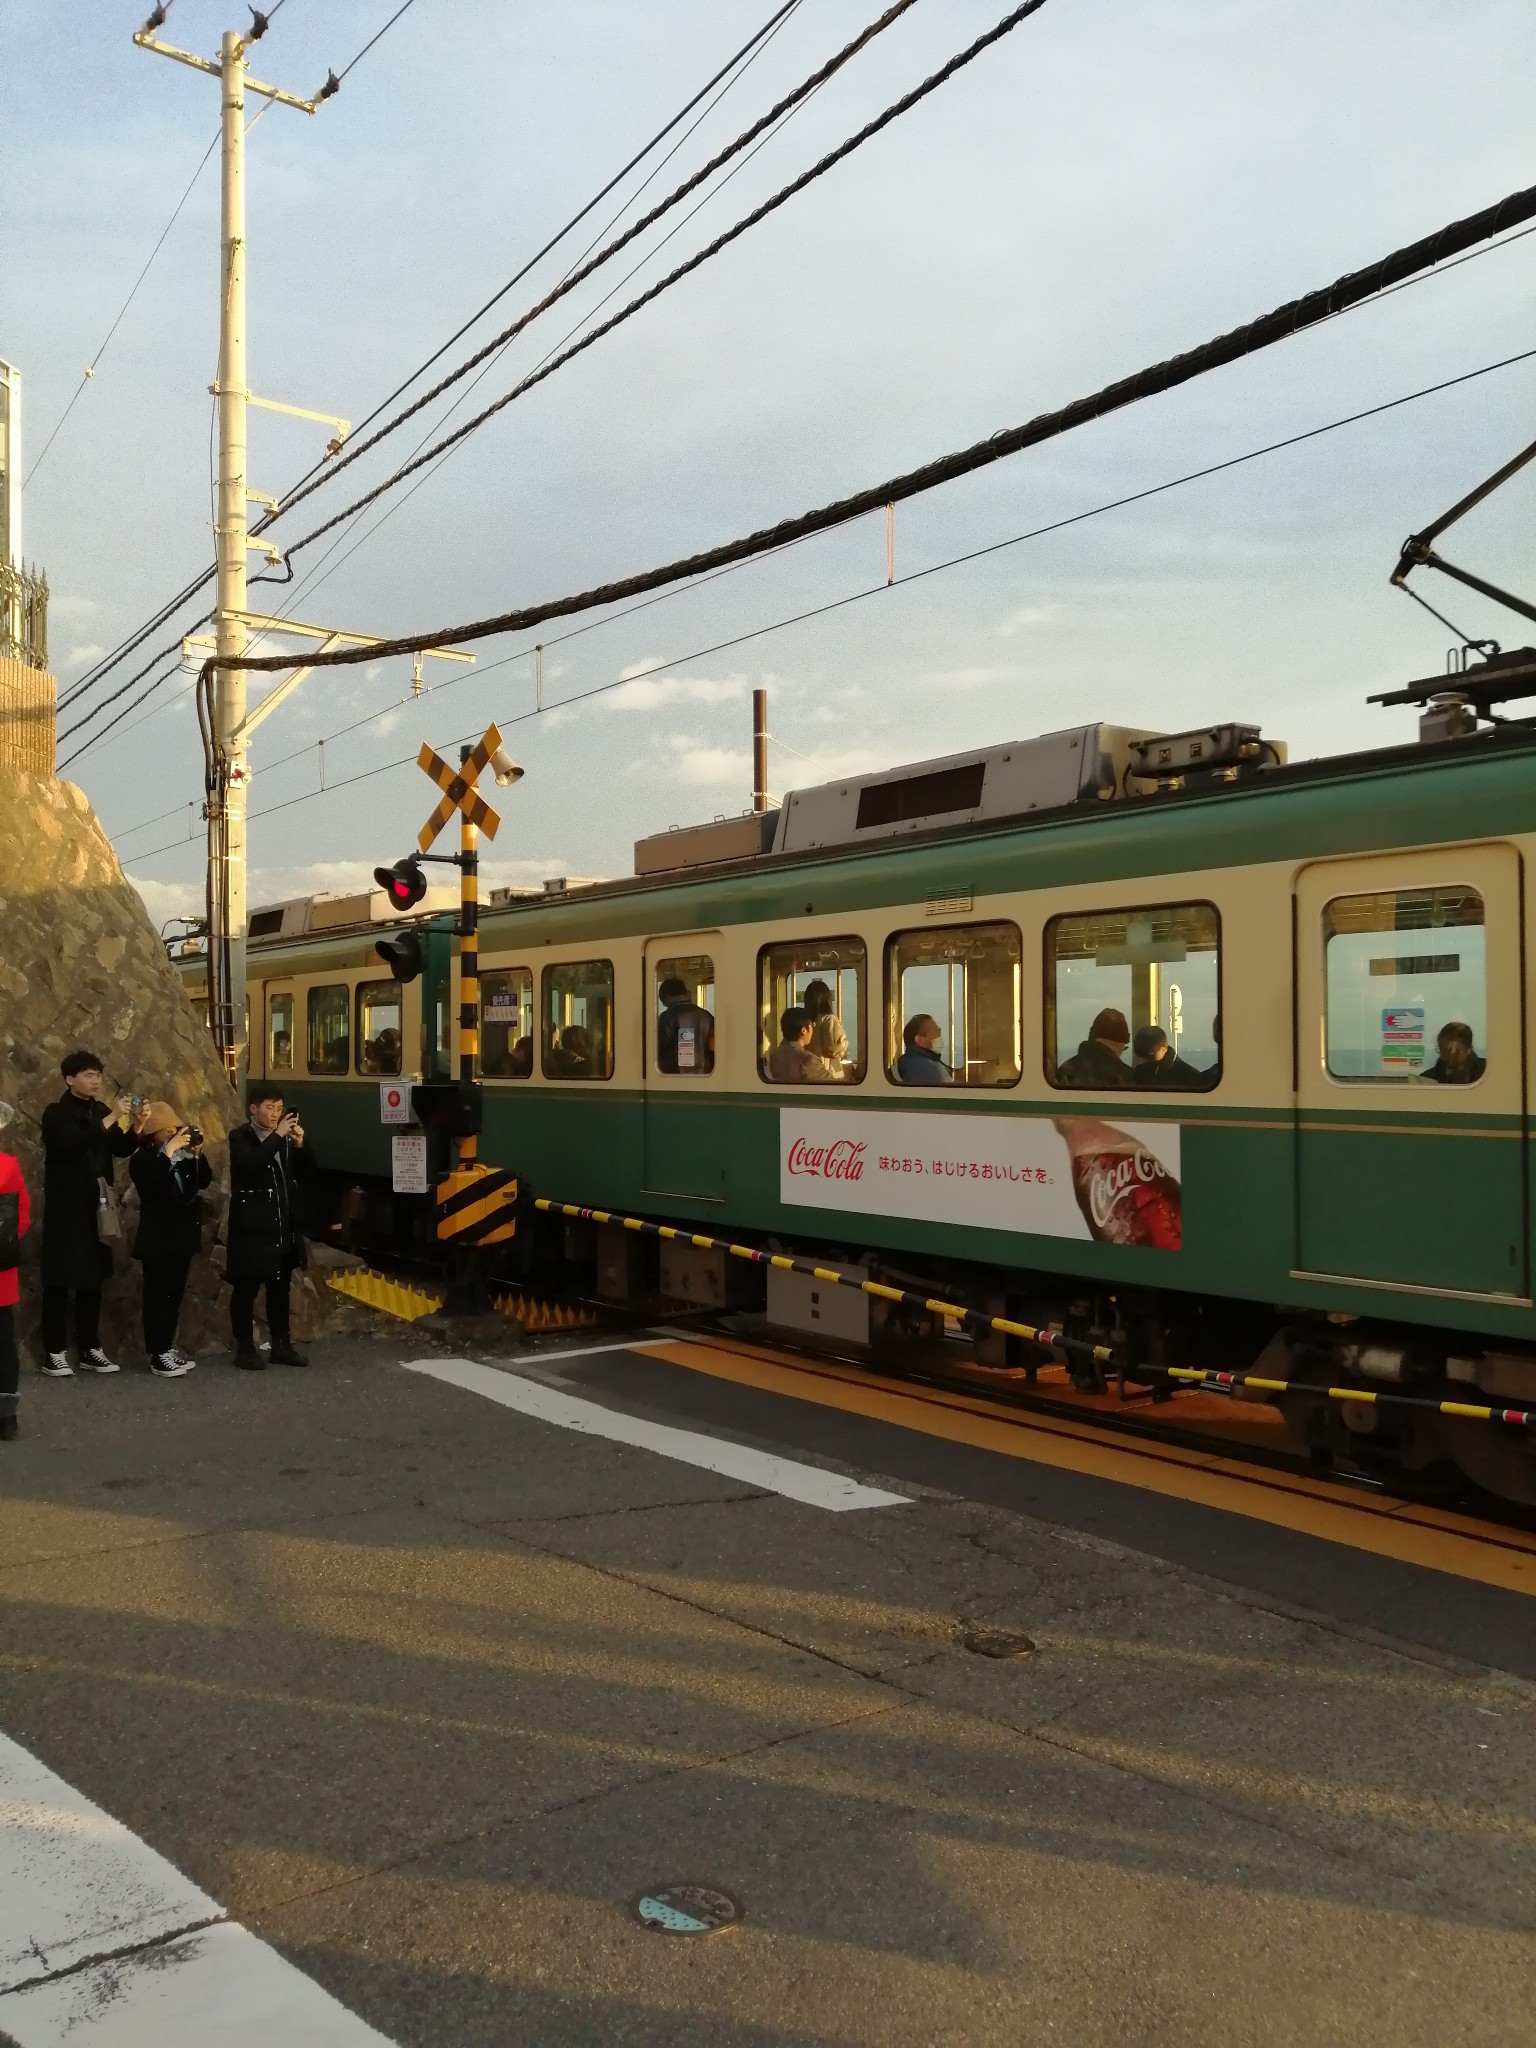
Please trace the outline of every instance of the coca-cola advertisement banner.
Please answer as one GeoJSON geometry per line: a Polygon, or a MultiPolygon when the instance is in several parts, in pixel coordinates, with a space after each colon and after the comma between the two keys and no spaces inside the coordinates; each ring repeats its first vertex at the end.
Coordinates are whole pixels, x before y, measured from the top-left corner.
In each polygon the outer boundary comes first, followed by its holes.
{"type": "Polygon", "coordinates": [[[1169,1250],[1181,1249],[1180,1128],[1176,1123],[1109,1122],[1095,1118],[840,1110],[796,1106],[780,1110],[780,1200],[791,1205],[1169,1250]]]}

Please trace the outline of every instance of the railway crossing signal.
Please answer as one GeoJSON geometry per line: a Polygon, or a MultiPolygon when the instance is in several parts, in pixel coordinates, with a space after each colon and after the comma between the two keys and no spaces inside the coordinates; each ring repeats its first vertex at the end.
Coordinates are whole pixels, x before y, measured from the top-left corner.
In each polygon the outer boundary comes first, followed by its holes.
{"type": "MultiPolygon", "coordinates": [[[[463,748],[457,770],[424,742],[417,763],[444,794],[418,835],[419,851],[373,872],[396,910],[408,911],[425,896],[422,861],[439,860],[460,867],[461,903],[458,925],[460,990],[458,1080],[415,1085],[412,1092],[413,1109],[426,1127],[456,1138],[457,1162],[436,1185],[436,1233],[439,1239],[461,1250],[503,1243],[514,1236],[518,1183],[513,1173],[477,1161],[481,1113],[480,1086],[475,1073],[479,1047],[478,917],[479,913],[478,842],[481,831],[493,838],[502,820],[478,792],[478,780],[488,767],[500,787],[512,786],[525,772],[509,755],[493,722],[474,746],[463,748]],[[429,849],[456,812],[460,820],[460,849],[455,855],[432,854],[429,849]]],[[[375,950],[397,981],[410,982],[421,973],[426,953],[420,933],[407,931],[376,941],[375,950]]],[[[479,1307],[478,1290],[465,1270],[450,1291],[450,1301],[461,1308],[479,1307]]]]}

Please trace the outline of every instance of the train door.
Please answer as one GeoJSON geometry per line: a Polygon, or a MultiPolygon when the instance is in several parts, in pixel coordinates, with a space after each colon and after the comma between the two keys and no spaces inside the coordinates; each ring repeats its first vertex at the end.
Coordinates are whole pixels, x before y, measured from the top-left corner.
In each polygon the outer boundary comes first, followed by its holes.
{"type": "Polygon", "coordinates": [[[258,1071],[253,1061],[252,1072],[281,1083],[289,1082],[296,1072],[297,1016],[296,994],[292,982],[268,981],[254,985],[259,990],[262,1008],[259,1025],[261,1066],[258,1071]]]}
{"type": "Polygon", "coordinates": [[[1380,855],[1310,865],[1299,872],[1296,885],[1297,1271],[1457,1296],[1526,1297],[1529,1291],[1525,1202],[1522,863],[1514,847],[1493,843],[1446,850],[1380,855]]]}
{"type": "Polygon", "coordinates": [[[718,930],[652,939],[645,945],[642,1000],[645,1037],[643,1065],[643,1183],[646,1192],[722,1202],[725,1194],[725,1117],[716,1044],[716,960],[720,952],[718,930]]]}

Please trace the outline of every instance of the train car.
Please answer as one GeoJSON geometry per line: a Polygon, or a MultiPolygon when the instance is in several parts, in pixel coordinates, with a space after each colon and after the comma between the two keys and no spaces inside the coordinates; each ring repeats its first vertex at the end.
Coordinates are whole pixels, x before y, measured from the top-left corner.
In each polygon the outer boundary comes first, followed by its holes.
{"type": "MultiPolygon", "coordinates": [[[[1535,1048],[1524,966],[1533,935],[1523,869],[1536,844],[1536,736],[1518,726],[1299,764],[1248,727],[1168,737],[1097,725],[793,793],[778,811],[640,842],[634,877],[495,901],[481,918],[483,1157],[512,1166],[536,1194],[819,1251],[1112,1340],[1135,1367],[1174,1358],[1247,1367],[1262,1355],[1290,1426],[1318,1452],[1425,1478],[1461,1473],[1507,1498],[1536,1503],[1536,1435],[1412,1408],[1330,1402],[1328,1385],[1536,1401],[1527,1081],[1535,1048]],[[783,1018],[810,1009],[804,1044],[786,1043],[783,1018]]],[[[373,953],[374,919],[325,930],[250,932],[252,1071],[282,1078],[325,1166],[386,1203],[390,1155],[377,1084],[451,1069],[457,996],[441,918],[421,924],[440,950],[418,983],[394,984],[373,953]]]]}

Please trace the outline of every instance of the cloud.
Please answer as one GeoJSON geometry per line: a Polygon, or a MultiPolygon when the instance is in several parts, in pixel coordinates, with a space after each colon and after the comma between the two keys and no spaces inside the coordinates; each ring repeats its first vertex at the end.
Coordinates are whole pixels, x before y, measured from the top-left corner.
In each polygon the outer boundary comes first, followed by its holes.
{"type": "Polygon", "coordinates": [[[1011,666],[971,666],[927,673],[920,680],[925,687],[960,691],[991,686],[999,682],[1018,679],[1021,671],[1011,666]]]}
{"type": "Polygon", "coordinates": [[[108,652],[104,644],[90,642],[72,647],[65,659],[65,668],[71,668],[96,662],[108,652]]]}
{"type": "Polygon", "coordinates": [[[620,672],[625,684],[601,700],[609,711],[649,711],[670,703],[715,704],[738,700],[745,695],[748,687],[745,677],[714,678],[672,675],[647,678],[642,671],[654,666],[654,662],[642,662],[620,672]]]}
{"type": "Polygon", "coordinates": [[[999,637],[1011,637],[1017,633],[1049,623],[1055,615],[1057,607],[1050,605],[1024,605],[1007,614],[997,628],[999,637]]]}
{"type": "Polygon", "coordinates": [[[174,917],[203,916],[205,905],[204,887],[200,881],[167,882],[145,877],[137,877],[129,873],[127,879],[140,895],[150,919],[158,928],[174,917]]]}

